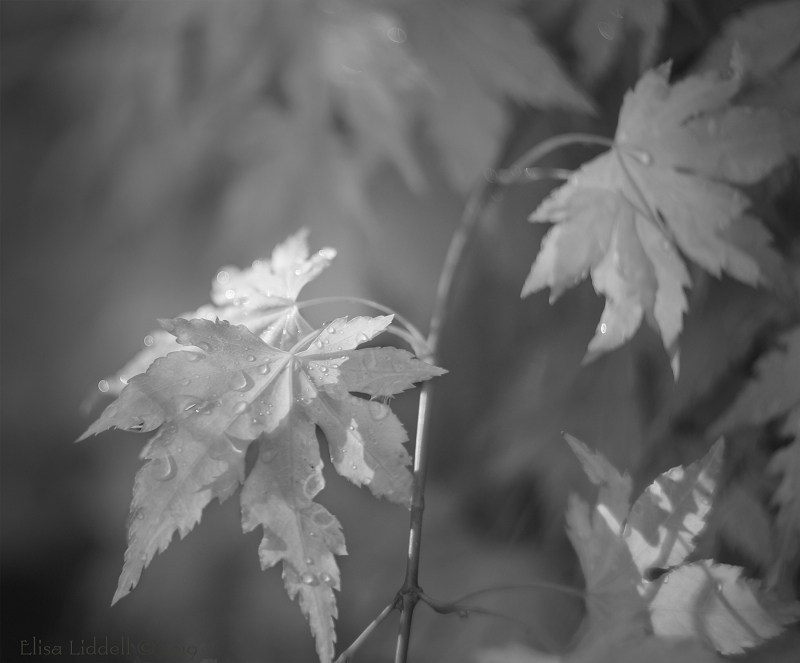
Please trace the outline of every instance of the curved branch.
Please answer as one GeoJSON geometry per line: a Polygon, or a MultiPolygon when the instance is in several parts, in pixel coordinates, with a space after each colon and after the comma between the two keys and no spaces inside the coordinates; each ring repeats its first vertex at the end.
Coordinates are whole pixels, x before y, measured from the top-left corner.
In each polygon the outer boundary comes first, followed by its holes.
{"type": "Polygon", "coordinates": [[[334,663],[347,663],[351,661],[354,655],[361,646],[371,634],[397,606],[397,599],[395,599],[389,604],[383,610],[364,630],[339,656],[334,663]]]}

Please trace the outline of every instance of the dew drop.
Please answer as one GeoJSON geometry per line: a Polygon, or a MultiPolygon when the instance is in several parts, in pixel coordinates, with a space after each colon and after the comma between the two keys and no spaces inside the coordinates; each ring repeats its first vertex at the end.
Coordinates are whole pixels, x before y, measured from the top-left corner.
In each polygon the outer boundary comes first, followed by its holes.
{"type": "Polygon", "coordinates": [[[606,22],[600,22],[597,26],[600,33],[604,38],[610,41],[614,39],[615,35],[614,27],[610,23],[606,22]]]}
{"type": "Polygon", "coordinates": [[[325,366],[320,366],[319,369],[322,374],[327,374],[328,372],[328,368],[325,366]]]}
{"type": "Polygon", "coordinates": [[[127,430],[130,431],[135,432],[139,432],[143,430],[144,426],[144,422],[139,422],[135,423],[128,427],[127,430]]]}
{"type": "Polygon", "coordinates": [[[357,466],[354,464],[352,464],[351,467],[351,469],[355,471],[356,469],[357,471],[357,466]]]}
{"type": "Polygon", "coordinates": [[[320,581],[326,584],[331,584],[332,582],[332,577],[328,574],[329,573],[323,572],[318,575],[320,581]]]}
{"type": "Polygon", "coordinates": [[[359,344],[367,342],[369,339],[367,335],[363,333],[359,333],[356,338],[357,343],[359,344]]]}
{"type": "Polygon", "coordinates": [[[317,339],[315,343],[315,346],[318,348],[322,348],[323,346],[323,344],[321,340],[319,339],[317,339]]]}
{"type": "Polygon", "coordinates": [[[130,378],[128,376],[124,375],[119,375],[119,379],[122,384],[127,385],[128,382],[130,378]]]}
{"type": "Polygon", "coordinates": [[[234,376],[229,384],[229,388],[234,391],[241,392],[245,392],[251,390],[255,385],[253,378],[245,372],[243,371],[234,376]]]}
{"type": "Polygon", "coordinates": [[[406,41],[407,37],[405,32],[401,28],[397,27],[391,27],[387,32],[387,37],[393,42],[398,43],[402,43],[406,41]]]}
{"type": "Polygon", "coordinates": [[[254,362],[256,359],[257,358],[253,355],[250,355],[246,358],[248,362],[254,362]]]}
{"type": "Polygon", "coordinates": [[[142,510],[143,509],[138,509],[136,514],[136,518],[139,520],[143,520],[144,518],[144,514],[142,510]]]}
{"type": "Polygon", "coordinates": [[[243,401],[235,404],[232,409],[233,413],[237,414],[241,414],[245,412],[249,409],[249,404],[243,401]]]}
{"type": "Polygon", "coordinates": [[[329,334],[333,334],[336,332],[336,328],[332,325],[330,325],[329,327],[328,325],[327,331],[329,334]]]}
{"type": "Polygon", "coordinates": [[[211,414],[214,409],[220,403],[217,401],[209,401],[199,406],[195,409],[195,413],[203,415],[211,414]]]}
{"type": "Polygon", "coordinates": [[[163,481],[171,480],[177,475],[178,469],[177,464],[175,460],[172,455],[168,454],[164,457],[167,465],[164,474],[158,477],[158,480],[163,481]]]}
{"type": "Polygon", "coordinates": [[[663,584],[665,584],[669,583],[670,576],[669,575],[665,575],[663,582],[663,584]]]}
{"type": "Polygon", "coordinates": [[[600,326],[600,330],[601,334],[605,334],[607,331],[607,325],[604,323],[603,322],[600,326]]]}
{"type": "Polygon", "coordinates": [[[304,584],[313,586],[319,584],[319,581],[315,575],[309,572],[307,572],[302,574],[301,579],[304,584]]]}
{"type": "Polygon", "coordinates": [[[183,386],[188,386],[191,382],[192,380],[189,378],[182,380],[178,383],[183,386]]]}
{"type": "Polygon", "coordinates": [[[235,298],[236,294],[234,290],[231,289],[227,289],[224,294],[226,299],[231,300],[235,298]]]}
{"type": "Polygon", "coordinates": [[[307,565],[311,565],[314,563],[312,558],[308,557],[306,559],[305,557],[305,562],[307,565]]]}
{"type": "Polygon", "coordinates": [[[204,351],[207,352],[212,352],[213,348],[212,347],[209,343],[203,341],[199,341],[196,345],[204,351]]]}
{"type": "Polygon", "coordinates": [[[348,425],[348,430],[353,431],[355,431],[355,427],[354,425],[350,425],[349,427],[348,425]]]}
{"type": "Polygon", "coordinates": [[[336,250],[328,247],[318,250],[318,255],[324,259],[328,260],[332,260],[336,255],[336,250]]]}
{"type": "Polygon", "coordinates": [[[265,375],[270,372],[270,368],[269,364],[262,364],[257,367],[258,374],[265,375]]]}
{"type": "Polygon", "coordinates": [[[109,383],[105,380],[101,380],[98,384],[98,388],[101,392],[105,393],[109,391],[110,387],[109,383]]]}
{"type": "Polygon", "coordinates": [[[205,358],[205,355],[199,353],[191,352],[185,352],[186,359],[190,362],[196,362],[201,360],[205,358]]]}
{"type": "Polygon", "coordinates": [[[154,337],[151,335],[146,335],[144,338],[143,342],[145,346],[150,347],[154,344],[154,337]]]}
{"type": "Polygon", "coordinates": [[[374,420],[378,421],[383,419],[387,417],[389,413],[389,407],[385,404],[378,401],[370,401],[368,407],[370,415],[374,420]]]}

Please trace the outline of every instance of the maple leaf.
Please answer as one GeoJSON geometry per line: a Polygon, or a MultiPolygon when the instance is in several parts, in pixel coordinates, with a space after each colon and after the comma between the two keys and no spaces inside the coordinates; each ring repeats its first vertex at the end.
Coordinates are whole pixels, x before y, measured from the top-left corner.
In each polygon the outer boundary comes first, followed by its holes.
{"type": "Polygon", "coordinates": [[[713,564],[709,559],[677,568],[666,576],[658,592],[650,604],[654,630],[662,636],[679,638],[694,637],[706,642],[723,654],[736,654],[776,636],[783,631],[783,626],[800,619],[800,603],[784,604],[774,600],[760,590],[759,583],[741,578],[742,568],[721,564],[713,564]]]}
{"type": "Polygon", "coordinates": [[[350,391],[384,399],[445,371],[394,348],[355,349],[386,329],[393,317],[336,319],[320,330],[312,331],[287,351],[267,344],[244,326],[221,321],[173,319],[161,323],[182,345],[199,349],[172,353],[157,359],[145,373],[132,378],[119,397],[79,439],[115,427],[142,432],[162,427],[141,453],[149,462],[137,473],[131,510],[129,545],[114,602],[130,592],[155,554],[167,548],[176,530],[183,538],[201,518],[202,509],[215,497],[224,500],[245,480],[242,495],[243,526],[246,532],[261,524],[265,535],[258,552],[264,569],[283,559],[284,582],[291,597],[300,594],[300,607],[310,620],[321,661],[328,663],[333,656],[335,605],[332,588],[339,588],[339,573],[332,555],[346,553],[338,520],[312,499],[325,486],[314,428],[317,424],[325,433],[335,469],[357,485],[367,485],[375,495],[408,507],[411,494],[410,458],[403,445],[408,438],[401,423],[384,402],[354,397],[350,391]],[[260,453],[255,467],[245,479],[244,457],[249,444],[259,436],[260,453]]]}
{"type": "Polygon", "coordinates": [[[626,34],[633,29],[640,34],[639,71],[651,65],[656,55],[667,16],[665,0],[587,0],[579,3],[577,16],[571,27],[570,40],[579,55],[579,67],[581,78],[586,81],[596,80],[609,70],[620,53],[626,34]]]}
{"type": "Polygon", "coordinates": [[[593,483],[601,486],[597,502],[590,518],[588,505],[573,496],[567,515],[568,533],[576,549],[586,578],[588,618],[578,648],[563,660],[625,660],[622,643],[641,653],[648,651],[666,656],[675,640],[696,639],[695,645],[685,645],[703,660],[711,657],[701,646],[712,646],[722,653],[740,652],[780,633],[784,625],[800,617],[800,604],[780,602],[754,582],[739,579],[741,568],[713,564],[707,560],[691,564],[683,564],[696,545],[696,537],[704,527],[721,462],[723,444],[719,440],[704,457],[686,468],[677,467],[661,475],[629,508],[630,478],[623,476],[600,454],[589,450],[582,442],[568,436],[567,440],[593,483]],[[652,641],[645,633],[656,635],[652,641]]]}
{"type": "Polygon", "coordinates": [[[782,478],[773,498],[779,510],[776,518],[777,536],[777,546],[776,555],[768,575],[769,584],[774,587],[778,586],[783,578],[792,576],[797,569],[800,550],[800,326],[784,334],[780,341],[782,348],[767,354],[756,365],[757,377],[744,388],[723,415],[714,423],[709,432],[715,434],[733,430],[744,425],[759,425],[782,416],[786,417],[782,432],[793,441],[775,453],[768,467],[769,472],[782,478]]]}
{"type": "Polygon", "coordinates": [[[730,184],[749,184],[757,181],[800,149],[800,120],[769,109],[752,110],[729,105],[742,83],[738,75],[725,79],[715,73],[689,77],[670,86],[668,65],[643,74],[633,91],[625,96],[612,149],[583,165],[564,186],[555,190],[531,215],[530,221],[557,223],[548,233],[521,293],[524,297],[550,285],[552,300],[591,271],[594,288],[606,296],[606,306],[586,359],[619,346],[635,332],[643,318],[659,330],[677,376],[677,340],[687,306],[684,289],[691,284],[679,250],[717,277],[724,272],[749,285],[767,282],[765,275],[781,258],[769,248],[769,234],[748,212],[749,200],[730,184]]]}
{"type": "MultiPolygon", "coordinates": [[[[186,319],[200,318],[209,320],[222,319],[234,324],[243,324],[268,344],[284,349],[291,347],[302,336],[313,330],[300,314],[295,302],[303,287],[326,269],[336,255],[335,249],[326,247],[311,255],[307,246],[308,229],[303,228],[276,246],[270,259],[256,260],[251,267],[244,270],[229,266],[220,269],[213,282],[211,297],[216,306],[205,305],[196,311],[182,314],[178,317],[186,319]]],[[[104,392],[117,396],[132,376],[142,373],[158,358],[183,348],[169,332],[159,329],[150,332],[146,338],[146,346],[113,376],[105,378],[104,392]]]]}

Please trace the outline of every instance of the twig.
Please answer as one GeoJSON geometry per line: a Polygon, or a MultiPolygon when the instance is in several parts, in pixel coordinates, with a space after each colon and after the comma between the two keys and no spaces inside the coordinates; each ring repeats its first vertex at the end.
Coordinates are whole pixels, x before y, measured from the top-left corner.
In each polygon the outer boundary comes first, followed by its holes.
{"type": "Polygon", "coordinates": [[[448,614],[457,613],[460,617],[465,618],[471,613],[479,614],[496,617],[514,623],[522,628],[528,636],[533,634],[541,645],[549,652],[555,651],[557,647],[556,643],[537,627],[531,625],[517,617],[479,606],[462,604],[459,600],[449,602],[439,601],[430,597],[420,590],[419,595],[420,599],[436,612],[442,614],[448,614]]]}
{"type": "Polygon", "coordinates": [[[383,610],[364,630],[351,644],[350,646],[341,653],[334,663],[347,663],[351,661],[354,655],[364,642],[375,629],[394,609],[398,607],[398,602],[396,598],[389,604],[383,610]]]}

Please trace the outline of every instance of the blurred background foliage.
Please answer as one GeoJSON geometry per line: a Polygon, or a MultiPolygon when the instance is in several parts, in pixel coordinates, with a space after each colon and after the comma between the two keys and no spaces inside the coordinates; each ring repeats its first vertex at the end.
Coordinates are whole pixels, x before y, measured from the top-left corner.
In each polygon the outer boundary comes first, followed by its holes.
{"type": "MultiPolygon", "coordinates": [[[[505,164],[548,135],[572,130],[612,134],[622,96],[646,66],[671,58],[676,76],[718,60],[730,44],[711,48],[729,17],[761,3],[741,0],[311,0],[2,1],[2,522],[2,661],[19,661],[22,639],[49,645],[123,636],[155,643],[156,653],[131,652],[131,661],[192,661],[184,647],[198,647],[194,661],[314,661],[313,643],[303,617],[282,590],[279,570],[259,571],[256,534],[241,535],[236,499],[209,507],[201,527],[154,560],[133,595],[109,609],[125,546],[124,526],[142,438],[118,431],[72,446],[88,420],[80,408],[97,383],[136,353],[154,322],[207,303],[211,278],[222,265],[248,265],[302,225],[311,228],[311,247],[334,246],[340,257],[304,296],[355,295],[382,301],[426,329],[441,263],[469,189],[492,167],[505,164]]],[[[603,305],[587,281],[550,306],[544,293],[520,302],[518,294],[546,228],[530,226],[525,218],[553,185],[542,182],[512,188],[491,203],[464,261],[439,361],[451,372],[437,384],[421,580],[428,594],[445,599],[482,587],[546,580],[579,585],[582,577],[562,527],[566,495],[590,490],[560,435],[566,429],[631,473],[640,489],[667,467],[696,460],[711,443],[704,432],[737,392],[758,357],[787,322],[787,312],[770,294],[696,271],[682,343],[682,373],[676,385],[657,335],[645,327],[624,347],[582,368],[580,362],[603,305]]],[[[351,555],[343,558],[338,642],[345,647],[388,602],[403,580],[408,518],[404,510],[361,494],[327,469],[322,499],[343,523],[351,555]]],[[[412,661],[467,661],[479,647],[517,640],[543,649],[564,647],[583,617],[580,601],[539,591],[487,594],[485,606],[521,618],[528,626],[476,614],[465,620],[416,612],[412,661]]],[[[769,565],[773,482],[762,469],[777,443],[769,432],[744,431],[732,440],[724,491],[703,551],[758,573],[769,565]],[[741,537],[742,518],[761,538],[741,537]]],[[[785,256],[799,256],[797,168],[790,165],[750,191],[785,256]]],[[[769,72],[769,92],[796,110],[798,52],[783,54],[779,73],[769,72]]],[[[362,649],[362,660],[391,661],[396,627],[389,619],[362,649]]],[[[596,152],[573,146],[543,164],[573,168],[596,152]]],[[[398,397],[395,409],[414,437],[416,395],[398,397]]],[[[774,661],[799,644],[792,630],[768,654],[774,661]]],[[[76,660],[67,654],[22,660],[76,660]]]]}

